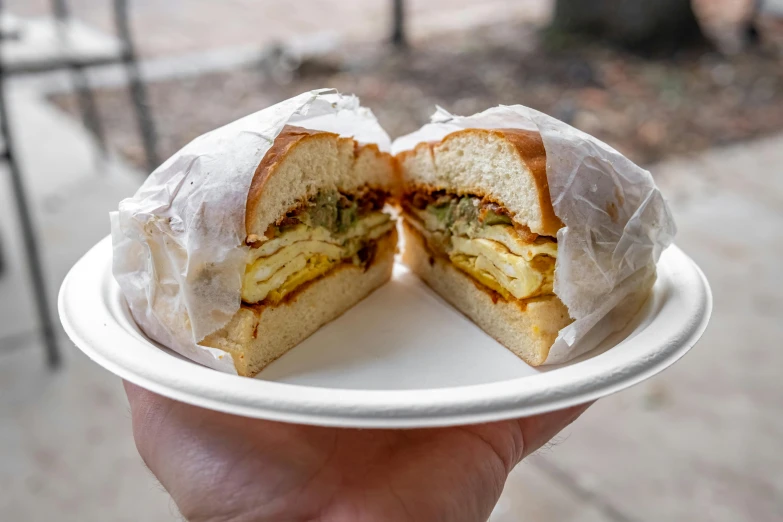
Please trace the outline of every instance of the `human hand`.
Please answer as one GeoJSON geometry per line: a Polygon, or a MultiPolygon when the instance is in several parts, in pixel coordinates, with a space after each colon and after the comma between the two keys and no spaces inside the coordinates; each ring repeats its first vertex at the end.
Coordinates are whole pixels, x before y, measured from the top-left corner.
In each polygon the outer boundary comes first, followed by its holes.
{"type": "Polygon", "coordinates": [[[229,415],[173,401],[126,382],[125,387],[131,407],[134,437],[143,460],[173,498],[184,517],[191,522],[300,521],[427,521],[471,522],[486,521],[502,491],[508,474],[520,460],[539,448],[580,415],[588,405],[523,419],[449,428],[405,430],[369,430],[324,428],[259,420],[229,415]]]}

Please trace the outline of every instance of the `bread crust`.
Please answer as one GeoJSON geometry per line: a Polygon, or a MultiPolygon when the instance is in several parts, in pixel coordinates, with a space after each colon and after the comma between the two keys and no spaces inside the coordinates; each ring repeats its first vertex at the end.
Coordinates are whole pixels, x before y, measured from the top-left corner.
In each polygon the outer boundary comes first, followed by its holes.
{"type": "Polygon", "coordinates": [[[315,131],[295,126],[286,125],[276,138],[256,169],[253,176],[247,196],[245,221],[247,234],[251,233],[252,226],[257,220],[257,208],[266,183],[286,156],[297,146],[307,139],[321,139],[336,138],[336,134],[319,131],[315,131]]]}
{"type": "MultiPolygon", "coordinates": [[[[403,176],[406,180],[416,177],[414,172],[411,176],[405,176],[405,166],[408,161],[420,154],[428,154],[433,162],[437,147],[447,147],[450,141],[469,135],[480,137],[492,136],[504,140],[511,145],[518,158],[529,170],[536,188],[538,204],[540,208],[541,220],[541,229],[534,231],[541,235],[555,237],[559,229],[563,227],[563,223],[555,214],[552,204],[546,169],[546,152],[540,132],[517,129],[484,129],[472,128],[456,131],[449,134],[438,142],[424,142],[417,144],[414,149],[398,153],[397,157],[403,176]]],[[[501,204],[500,198],[494,194],[488,194],[484,191],[472,191],[484,193],[479,195],[487,195],[501,204]]],[[[417,185],[409,183],[402,189],[407,192],[417,189],[417,185]]]]}
{"type": "Polygon", "coordinates": [[[491,132],[502,135],[513,144],[521,160],[526,163],[532,174],[538,190],[539,201],[544,229],[544,235],[556,236],[558,230],[563,227],[563,223],[555,214],[551,199],[546,169],[546,153],[542,138],[539,132],[516,129],[498,129],[491,132]]]}
{"type": "Polygon", "coordinates": [[[299,147],[313,141],[322,140],[335,140],[337,151],[348,146],[352,149],[352,168],[356,166],[357,161],[370,155],[389,172],[387,183],[366,184],[366,187],[373,190],[379,189],[394,192],[399,183],[399,170],[396,164],[396,160],[389,154],[381,151],[376,144],[361,144],[350,138],[341,137],[334,133],[323,131],[317,131],[295,126],[286,125],[277,137],[255,170],[248,192],[246,203],[245,226],[247,235],[255,234],[259,235],[263,234],[263,230],[254,230],[255,226],[261,221],[260,216],[262,209],[261,201],[268,183],[276,174],[285,160],[299,147]]]}

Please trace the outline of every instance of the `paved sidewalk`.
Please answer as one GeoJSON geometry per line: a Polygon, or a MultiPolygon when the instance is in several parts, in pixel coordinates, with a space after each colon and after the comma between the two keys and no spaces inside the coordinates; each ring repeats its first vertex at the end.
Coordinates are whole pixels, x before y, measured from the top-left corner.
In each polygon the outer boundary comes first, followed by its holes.
{"type": "MultiPolygon", "coordinates": [[[[334,32],[349,40],[368,41],[386,40],[390,35],[392,0],[343,1],[339,0],[299,0],[293,3],[276,0],[167,0],[163,2],[130,2],[131,23],[140,52],[144,57],[186,53],[221,48],[245,46],[249,44],[260,46],[273,42],[315,33],[334,32]]],[[[521,18],[537,21],[547,19],[553,0],[489,0],[481,2],[470,0],[406,0],[409,36],[414,39],[435,32],[491,21],[521,18]]],[[[104,0],[70,0],[71,12],[89,24],[109,32],[113,31],[111,2],[104,0]]],[[[43,16],[49,13],[49,0],[9,0],[6,4],[11,12],[19,16],[43,16]]]]}

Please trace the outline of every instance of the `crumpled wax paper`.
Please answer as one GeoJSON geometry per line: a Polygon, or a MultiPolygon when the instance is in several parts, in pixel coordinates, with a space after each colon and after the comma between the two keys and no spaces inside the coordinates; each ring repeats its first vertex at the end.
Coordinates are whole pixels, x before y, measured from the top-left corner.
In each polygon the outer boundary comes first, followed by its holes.
{"type": "Polygon", "coordinates": [[[133,197],[122,200],[118,212],[110,213],[114,256],[113,273],[125,296],[133,317],[148,336],[192,360],[221,371],[236,373],[231,356],[226,352],[197,344],[206,337],[226,325],[240,307],[242,276],[246,260],[245,215],[247,195],[256,168],[286,124],[337,133],[364,143],[375,143],[383,150],[389,151],[390,140],[369,109],[361,107],[356,97],[341,95],[332,90],[324,89],[305,93],[250,115],[196,138],[155,170],[133,197]]]}
{"type": "Polygon", "coordinates": [[[554,364],[564,362],[590,350],[624,323],[621,304],[636,289],[651,285],[655,277],[655,266],[662,251],[672,243],[676,228],[669,208],[649,173],[603,142],[545,114],[521,105],[496,107],[468,117],[453,116],[439,107],[431,122],[414,133],[396,139],[391,147],[394,153],[412,149],[419,142],[440,140],[449,133],[466,128],[515,128],[540,131],[546,151],[548,184],[555,213],[565,225],[557,234],[558,252],[555,270],[554,291],[567,307],[574,322],[560,331],[545,364],[554,364]]]}

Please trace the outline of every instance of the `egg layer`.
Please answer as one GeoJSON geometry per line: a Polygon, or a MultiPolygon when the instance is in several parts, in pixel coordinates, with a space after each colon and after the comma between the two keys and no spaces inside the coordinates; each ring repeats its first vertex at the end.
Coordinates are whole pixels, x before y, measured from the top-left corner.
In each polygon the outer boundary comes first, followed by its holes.
{"type": "Polygon", "coordinates": [[[298,287],[323,275],[341,262],[350,262],[360,265],[367,262],[373,242],[395,227],[388,214],[377,210],[359,218],[346,231],[337,234],[326,228],[299,224],[283,228],[278,235],[249,249],[248,258],[242,285],[242,300],[250,304],[262,302],[277,304],[298,287]]]}
{"type": "MultiPolygon", "coordinates": [[[[454,211],[449,215],[439,209],[429,206],[423,209],[406,207],[405,219],[425,237],[430,248],[448,257],[455,266],[472,277],[478,282],[501,295],[504,299],[525,299],[553,293],[554,270],[557,253],[557,243],[551,238],[540,236],[533,238],[519,234],[509,220],[493,220],[494,224],[481,223],[478,212],[463,212],[454,220],[454,211]]],[[[467,201],[466,205],[474,205],[469,198],[464,198],[460,202],[467,201]]]]}

